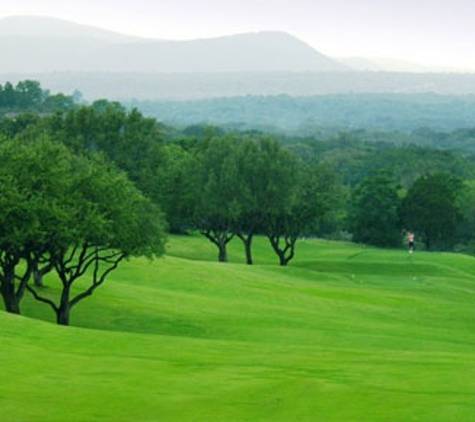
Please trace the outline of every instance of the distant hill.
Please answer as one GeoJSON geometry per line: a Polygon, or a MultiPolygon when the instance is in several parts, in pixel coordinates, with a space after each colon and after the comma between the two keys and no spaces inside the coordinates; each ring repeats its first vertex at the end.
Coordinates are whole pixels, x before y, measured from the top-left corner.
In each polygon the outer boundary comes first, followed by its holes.
{"type": "Polygon", "coordinates": [[[83,72],[229,72],[336,71],[349,70],[346,66],[322,54],[290,34],[279,32],[263,32],[242,34],[216,38],[187,41],[171,41],[144,39],[125,35],[51,18],[23,16],[5,18],[0,20],[0,44],[2,48],[0,67],[2,73],[12,72],[19,73],[68,71],[83,72]]]}
{"type": "Polygon", "coordinates": [[[51,18],[18,16],[0,19],[0,84],[27,79],[39,80],[46,89],[71,94],[78,89],[89,102],[101,98],[120,100],[196,99],[253,95],[280,95],[304,96],[343,93],[431,93],[463,95],[475,94],[475,73],[438,72],[422,73],[425,69],[417,68],[413,64],[362,59],[354,59],[344,62],[328,57],[291,35],[283,32],[257,32],[209,39],[186,41],[151,40],[122,34],[51,18]]]}
{"type": "Polygon", "coordinates": [[[10,37],[15,39],[9,41],[33,40],[31,39],[42,40],[79,40],[93,42],[101,41],[102,42],[115,43],[134,42],[142,39],[134,36],[125,35],[89,26],[81,25],[60,19],[54,18],[34,16],[12,16],[6,18],[0,19],[0,38],[5,39],[10,37]]]}

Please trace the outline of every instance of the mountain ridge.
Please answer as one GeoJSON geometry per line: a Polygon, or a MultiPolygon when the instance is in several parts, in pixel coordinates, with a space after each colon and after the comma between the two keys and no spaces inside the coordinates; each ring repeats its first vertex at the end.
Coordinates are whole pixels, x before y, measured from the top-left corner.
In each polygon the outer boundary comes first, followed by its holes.
{"type": "Polygon", "coordinates": [[[41,39],[58,38],[58,31],[64,39],[74,39],[80,37],[90,36],[92,38],[110,42],[132,42],[145,39],[140,37],[121,33],[89,25],[85,25],[62,19],[45,16],[27,15],[14,15],[0,19],[0,38],[5,37],[34,38],[41,39]]]}
{"type": "Polygon", "coordinates": [[[342,71],[350,69],[334,59],[324,55],[296,37],[285,32],[273,31],[254,32],[193,40],[178,41],[142,38],[131,36],[50,17],[18,16],[0,19],[0,41],[2,45],[2,60],[0,64],[0,72],[46,72],[69,71],[94,72],[100,71],[117,72],[224,72],[314,71],[342,71]]]}

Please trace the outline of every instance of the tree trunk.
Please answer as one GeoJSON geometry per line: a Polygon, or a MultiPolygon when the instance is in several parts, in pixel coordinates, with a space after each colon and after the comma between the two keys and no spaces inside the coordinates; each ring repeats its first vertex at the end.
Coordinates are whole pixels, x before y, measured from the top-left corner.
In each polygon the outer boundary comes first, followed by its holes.
{"type": "Polygon", "coordinates": [[[15,292],[15,286],[13,282],[12,283],[3,281],[1,284],[1,292],[5,307],[5,310],[10,313],[20,314],[20,309],[19,302],[17,296],[15,292]]]}
{"type": "Polygon", "coordinates": [[[234,236],[234,234],[230,234],[226,231],[221,231],[205,230],[200,232],[218,247],[219,252],[218,257],[219,262],[228,262],[227,245],[232,239],[234,236]]]}
{"type": "Polygon", "coordinates": [[[288,256],[286,256],[286,252],[279,249],[275,249],[275,251],[279,258],[279,265],[282,266],[287,266],[287,265],[292,258],[293,256],[293,252],[288,256]]]}
{"type": "Polygon", "coordinates": [[[246,264],[249,265],[253,265],[252,250],[251,248],[252,244],[252,238],[248,238],[248,241],[245,242],[245,248],[246,264]]]}
{"type": "Polygon", "coordinates": [[[6,312],[17,314],[20,314],[20,308],[19,299],[15,291],[15,287],[14,268],[7,268],[5,271],[5,276],[0,282],[0,290],[4,303],[6,312]]]}
{"type": "Polygon", "coordinates": [[[43,287],[43,275],[39,269],[37,268],[35,268],[33,272],[34,284],[37,287],[43,287]]]}
{"type": "Polygon", "coordinates": [[[222,242],[221,241],[218,245],[219,250],[219,254],[218,258],[219,262],[228,262],[228,258],[227,249],[226,243],[222,242]]]}
{"type": "Polygon", "coordinates": [[[65,285],[62,292],[61,298],[60,305],[57,309],[56,313],[57,319],[57,324],[62,325],[69,326],[70,314],[71,307],[70,304],[70,285],[65,285]]]}
{"type": "Polygon", "coordinates": [[[253,233],[246,236],[241,234],[238,234],[238,236],[242,241],[244,245],[245,248],[246,264],[251,265],[253,265],[252,250],[253,233]]]}
{"type": "Polygon", "coordinates": [[[43,287],[43,277],[53,269],[53,265],[51,262],[42,268],[39,268],[39,264],[37,262],[34,266],[33,269],[33,273],[34,285],[37,287],[43,287]]]}
{"type": "Polygon", "coordinates": [[[279,262],[280,266],[287,266],[289,259],[287,259],[283,253],[278,253],[279,258],[279,262]]]}
{"type": "Polygon", "coordinates": [[[70,310],[69,306],[65,307],[60,307],[56,313],[56,320],[58,325],[70,326],[69,325],[70,314],[70,310]]]}
{"type": "Polygon", "coordinates": [[[281,237],[279,236],[267,236],[270,242],[272,247],[278,256],[279,258],[279,262],[280,266],[286,266],[294,256],[295,250],[295,246],[297,238],[296,236],[286,236],[284,239],[285,244],[284,248],[280,247],[280,243],[281,237]]]}

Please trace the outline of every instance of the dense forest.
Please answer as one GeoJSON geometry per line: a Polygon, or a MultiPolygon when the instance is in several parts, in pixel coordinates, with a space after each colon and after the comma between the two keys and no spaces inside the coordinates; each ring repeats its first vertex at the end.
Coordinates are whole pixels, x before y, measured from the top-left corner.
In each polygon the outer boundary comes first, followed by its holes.
{"type": "MultiPolygon", "coordinates": [[[[296,240],[302,236],[320,236],[349,239],[380,246],[401,246],[405,230],[415,231],[422,246],[431,249],[469,249],[475,235],[471,210],[475,203],[471,196],[475,179],[475,158],[471,141],[475,129],[458,129],[437,138],[428,128],[414,133],[387,132],[380,139],[376,130],[341,130],[321,137],[318,133],[292,136],[287,133],[267,133],[261,130],[240,130],[208,125],[193,125],[186,127],[172,127],[117,102],[99,100],[89,105],[79,104],[71,97],[44,92],[36,81],[23,81],[15,87],[7,83],[0,90],[4,116],[0,121],[0,135],[4,141],[30,142],[45,138],[54,143],[62,145],[77,155],[99,154],[128,177],[144,196],[163,211],[170,231],[181,233],[199,231],[217,246],[219,260],[226,261],[226,244],[235,236],[242,239],[248,262],[252,262],[252,237],[257,234],[266,235],[283,266],[293,258],[296,240]],[[418,210],[436,231],[431,233],[408,210],[423,197],[429,216],[418,210]],[[411,136],[429,137],[432,133],[440,148],[411,141],[411,136]],[[450,223],[438,224],[445,212],[450,223]],[[436,195],[432,203],[423,196],[429,194],[436,195]],[[374,215],[364,212],[369,204],[374,215]],[[459,139],[452,149],[450,139],[459,139]],[[55,102],[50,98],[60,98],[64,101],[55,102]],[[390,237],[374,231],[391,233],[390,237]],[[442,204],[448,197],[450,204],[442,204]],[[407,198],[416,195],[409,203],[407,198]]],[[[344,97],[337,101],[345,109],[344,97]]],[[[260,115],[267,112],[263,106],[260,115]]]]}

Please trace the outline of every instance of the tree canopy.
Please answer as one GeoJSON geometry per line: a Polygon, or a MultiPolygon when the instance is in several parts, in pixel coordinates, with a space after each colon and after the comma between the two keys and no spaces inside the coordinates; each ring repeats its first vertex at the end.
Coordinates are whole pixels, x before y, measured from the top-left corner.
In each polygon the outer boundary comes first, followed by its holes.
{"type": "Polygon", "coordinates": [[[4,164],[0,171],[0,190],[2,194],[0,204],[1,231],[0,236],[0,286],[6,309],[11,312],[20,313],[19,304],[26,288],[33,293],[36,298],[51,305],[57,314],[58,323],[68,324],[70,309],[81,300],[93,292],[122,259],[135,255],[158,256],[164,252],[165,224],[161,214],[128,179],[125,173],[119,171],[98,155],[87,156],[74,154],[65,146],[44,138],[29,141],[7,140],[0,142],[0,159],[4,164]],[[57,306],[51,298],[42,297],[28,282],[32,271],[39,264],[51,263],[61,281],[61,298],[57,306]],[[91,283],[83,292],[70,297],[72,285],[80,276],[90,276],[91,283]]]}
{"type": "MultiPolygon", "coordinates": [[[[10,112],[0,119],[0,136],[25,143],[46,137],[72,151],[78,157],[89,156],[88,161],[73,166],[90,167],[91,154],[103,154],[98,161],[108,162],[122,171],[140,193],[162,210],[171,232],[199,231],[218,247],[218,260],[227,261],[227,246],[231,239],[238,238],[243,242],[247,264],[253,263],[252,244],[255,234],[267,236],[282,265],[287,265],[294,255],[297,239],[302,236],[326,236],[349,239],[379,246],[399,246],[403,228],[416,230],[417,239],[425,239],[427,246],[451,248],[456,240],[468,243],[474,238],[470,216],[471,202],[470,193],[460,195],[460,188],[447,195],[461,211],[452,213],[437,233],[430,231],[425,225],[435,228],[439,222],[430,220],[440,210],[441,200],[422,200],[417,212],[408,210],[427,194],[418,190],[419,180],[444,171],[451,177],[463,179],[466,191],[475,177],[475,159],[472,155],[420,146],[427,137],[435,136],[434,142],[444,142],[444,149],[454,138],[463,143],[473,135],[473,130],[467,129],[444,135],[421,129],[412,134],[350,129],[340,133],[335,128],[292,137],[287,134],[267,135],[257,130],[234,131],[202,124],[182,129],[169,127],[133,108],[128,109],[118,102],[99,100],[89,105],[66,105],[71,97],[52,96],[35,81],[25,80],[15,86],[7,82],[0,90],[0,103],[7,98],[16,98],[14,104],[0,110],[10,112]],[[45,107],[49,100],[58,105],[49,110],[45,107]],[[414,222],[413,215],[419,215],[422,221],[414,222]],[[417,138],[418,145],[408,144],[417,138]]],[[[24,190],[11,187],[7,174],[4,180],[4,199],[18,195],[18,209],[24,190]]],[[[51,265],[35,266],[32,271],[37,274],[50,269],[51,265]]],[[[75,220],[74,224],[92,227],[99,222],[75,220]]],[[[83,197],[76,198],[70,193],[71,206],[80,204],[83,197]]],[[[100,197],[93,190],[94,183],[88,182],[88,193],[100,197]]],[[[439,182],[436,196],[445,194],[439,182]]],[[[94,233],[99,234],[102,226],[98,226],[94,233]]],[[[82,192],[75,185],[74,192],[82,192]]],[[[20,212],[34,212],[32,208],[20,212]]]]}
{"type": "Polygon", "coordinates": [[[0,84],[0,115],[4,112],[33,111],[40,112],[65,111],[74,107],[74,100],[72,96],[67,96],[63,94],[56,94],[52,95],[48,90],[43,90],[40,83],[38,81],[26,79],[18,82],[14,87],[11,82],[7,82],[2,86],[0,84]]]}
{"type": "Polygon", "coordinates": [[[457,197],[462,186],[461,180],[453,176],[443,173],[437,173],[424,176],[417,179],[407,192],[402,204],[403,222],[405,228],[414,232],[420,236],[427,249],[436,247],[445,248],[452,246],[455,242],[455,236],[457,227],[461,219],[461,215],[458,205],[457,197]]]}
{"type": "Polygon", "coordinates": [[[354,190],[349,218],[353,235],[354,241],[382,247],[391,247],[400,246],[401,242],[401,225],[400,216],[401,200],[398,194],[399,187],[393,176],[385,171],[362,181],[354,190]]]}

